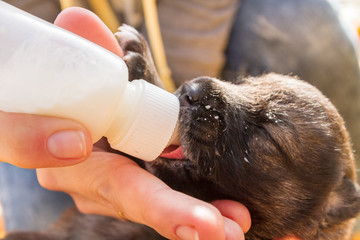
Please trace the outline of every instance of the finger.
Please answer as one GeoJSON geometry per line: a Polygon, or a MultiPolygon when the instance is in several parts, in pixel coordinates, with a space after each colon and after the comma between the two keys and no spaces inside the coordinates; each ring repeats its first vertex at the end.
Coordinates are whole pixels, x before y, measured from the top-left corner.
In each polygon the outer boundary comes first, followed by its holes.
{"type": "MultiPolygon", "coordinates": [[[[104,215],[122,220],[128,220],[125,215],[125,214],[120,211],[116,211],[115,209],[108,208],[89,200],[85,197],[81,196],[77,194],[70,194],[74,201],[79,211],[85,214],[99,214],[104,215]]],[[[231,219],[224,217],[226,237],[226,240],[244,240],[244,234],[240,226],[235,222],[231,219]]]]}
{"type": "Polygon", "coordinates": [[[235,222],[231,219],[224,217],[224,221],[226,224],[225,223],[226,240],[244,240],[245,238],[244,233],[240,226],[235,222]]]}
{"type": "Polygon", "coordinates": [[[247,208],[243,205],[242,204],[235,201],[227,200],[216,200],[218,201],[213,201],[211,204],[215,206],[220,212],[223,216],[228,218],[239,224],[242,229],[242,230],[245,234],[250,228],[251,224],[251,219],[250,214],[247,208]]]}
{"type": "Polygon", "coordinates": [[[38,177],[41,184],[46,188],[68,192],[73,192],[83,189],[80,195],[86,196],[92,201],[109,208],[113,207],[117,211],[121,211],[127,219],[147,225],[155,229],[162,235],[170,239],[179,239],[178,235],[186,229],[192,229],[199,234],[200,239],[215,240],[221,240],[225,239],[225,232],[224,219],[218,210],[212,205],[172,190],[165,184],[157,178],[139,167],[132,161],[122,156],[114,154],[108,153],[93,152],[91,156],[87,161],[75,166],[57,169],[44,169],[38,170],[38,177]]]}
{"type": "Polygon", "coordinates": [[[7,162],[20,167],[27,168],[56,167],[63,166],[67,166],[79,163],[87,158],[91,152],[92,146],[91,137],[85,128],[80,124],[70,120],[47,117],[24,114],[16,113],[8,113],[0,111],[0,161],[7,162]]]}
{"type": "Polygon", "coordinates": [[[76,7],[71,7],[62,11],[57,17],[54,24],[60,27],[72,32],[89,40],[108,50],[121,57],[125,56],[124,55],[116,39],[110,29],[103,23],[99,17],[90,11],[82,8],[76,7]]]}
{"type": "Polygon", "coordinates": [[[106,207],[102,204],[100,204],[90,200],[85,196],[75,193],[69,193],[69,194],[72,198],[74,201],[76,206],[79,211],[85,214],[94,214],[103,215],[111,217],[125,220],[125,218],[122,214],[121,212],[117,211],[113,208],[110,208],[106,207]]]}

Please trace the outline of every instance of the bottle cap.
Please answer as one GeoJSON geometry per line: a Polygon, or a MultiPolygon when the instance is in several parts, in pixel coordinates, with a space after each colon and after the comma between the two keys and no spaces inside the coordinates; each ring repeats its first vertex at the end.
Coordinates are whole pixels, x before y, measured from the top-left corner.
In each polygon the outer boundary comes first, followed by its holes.
{"type": "Polygon", "coordinates": [[[156,159],[160,155],[167,145],[175,129],[178,119],[180,105],[179,101],[175,95],[160,88],[143,80],[134,80],[132,83],[141,85],[143,89],[143,97],[139,107],[137,110],[138,114],[127,133],[123,138],[111,142],[112,148],[117,149],[125,153],[146,161],[151,161],[156,159]]]}

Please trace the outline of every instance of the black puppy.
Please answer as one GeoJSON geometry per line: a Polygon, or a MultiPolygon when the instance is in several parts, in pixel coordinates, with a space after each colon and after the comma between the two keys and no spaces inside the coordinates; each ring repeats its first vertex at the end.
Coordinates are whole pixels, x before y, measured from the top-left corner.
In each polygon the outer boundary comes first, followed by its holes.
{"type": "MultiPolygon", "coordinates": [[[[246,240],[272,240],[293,236],[302,240],[346,240],[350,238],[353,223],[360,210],[360,192],[355,180],[354,159],[349,138],[342,119],[333,105],[316,89],[303,81],[285,76],[271,74],[256,78],[240,79],[236,82],[225,82],[209,77],[201,77],[184,84],[176,92],[181,104],[179,123],[179,132],[181,143],[174,152],[167,153],[153,162],[142,164],[146,169],[160,178],[173,188],[207,201],[223,198],[236,200],[244,204],[250,211],[252,218],[252,227],[246,235],[246,240]]],[[[76,213],[69,213],[64,219],[45,232],[31,233],[10,233],[6,239],[77,239],[163,239],[152,230],[141,225],[98,216],[87,216],[76,213]]],[[[132,28],[125,26],[116,34],[126,54],[124,58],[130,70],[130,79],[144,79],[159,85],[160,83],[145,40],[132,28]]]]}

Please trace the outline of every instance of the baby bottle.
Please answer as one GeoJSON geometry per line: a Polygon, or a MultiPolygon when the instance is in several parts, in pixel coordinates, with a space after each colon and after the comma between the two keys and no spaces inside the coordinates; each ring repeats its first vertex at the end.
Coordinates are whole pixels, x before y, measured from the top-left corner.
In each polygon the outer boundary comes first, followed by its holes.
{"type": "Polygon", "coordinates": [[[128,68],[121,58],[85,39],[29,14],[0,0],[0,111],[35,114],[72,119],[81,123],[90,131],[94,143],[105,135],[113,148],[138,158],[148,161],[155,160],[169,143],[170,138],[174,133],[179,111],[179,101],[174,95],[143,80],[128,81],[128,68]]]}

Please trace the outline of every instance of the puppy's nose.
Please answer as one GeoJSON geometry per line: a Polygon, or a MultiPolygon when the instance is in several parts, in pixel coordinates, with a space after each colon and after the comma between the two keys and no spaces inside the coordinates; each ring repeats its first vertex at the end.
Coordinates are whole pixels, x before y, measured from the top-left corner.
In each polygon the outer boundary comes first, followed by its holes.
{"type": "Polygon", "coordinates": [[[202,98],[201,96],[202,94],[201,89],[197,83],[188,83],[184,85],[183,85],[180,97],[180,103],[183,105],[192,105],[198,103],[201,99],[202,98]]]}

